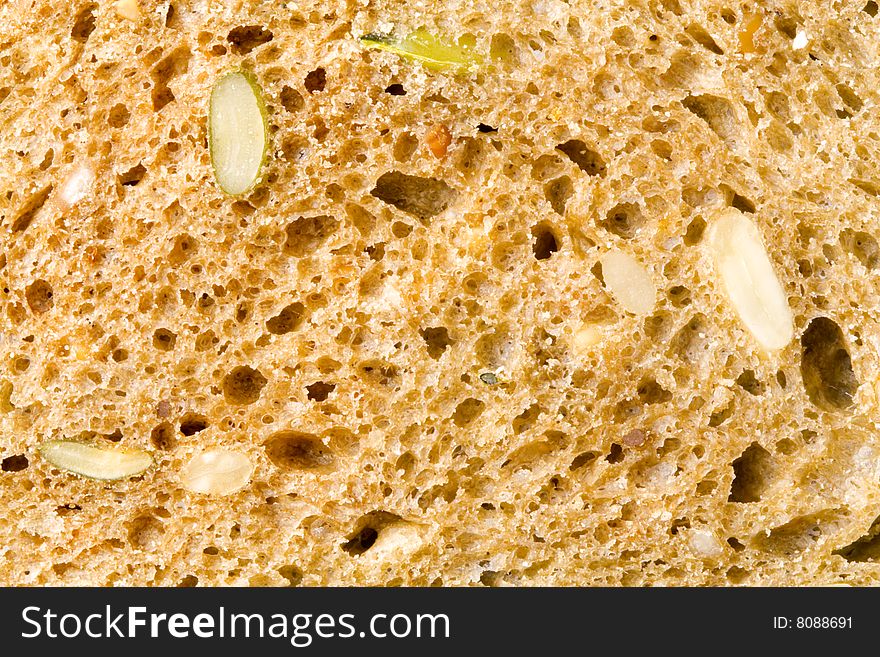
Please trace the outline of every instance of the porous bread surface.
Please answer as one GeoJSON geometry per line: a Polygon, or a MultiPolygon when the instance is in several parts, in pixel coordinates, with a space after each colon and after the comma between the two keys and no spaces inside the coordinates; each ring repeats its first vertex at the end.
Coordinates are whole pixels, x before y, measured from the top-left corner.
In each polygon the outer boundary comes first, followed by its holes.
{"type": "Polygon", "coordinates": [[[0,584],[197,585],[740,585],[873,584],[880,579],[880,444],[877,433],[880,188],[877,2],[556,1],[420,2],[375,1],[263,2],[193,0],[113,2],[11,0],[0,6],[0,584]],[[755,222],[792,311],[795,337],[782,350],[766,352],[739,319],[717,276],[704,232],[731,205],[755,222]],[[254,73],[269,111],[270,151],[262,182],[243,199],[225,196],[214,181],[207,144],[208,98],[217,76],[240,67],[254,73]],[[63,472],[39,457],[38,445],[62,437],[149,449],[156,465],[132,479],[100,483],[63,472]],[[460,38],[485,60],[470,71],[436,71],[358,41],[367,33],[406,34],[420,27],[453,44],[460,38]],[[216,448],[246,453],[255,467],[247,486],[227,496],[187,492],[180,478],[193,455],[216,448]],[[629,314],[606,288],[599,259],[614,249],[636,258],[656,287],[658,300],[648,315],[629,314]],[[62,193],[76,170],[96,176],[71,207],[62,193]],[[431,152],[425,137],[440,124],[452,135],[447,154],[431,152]]]}

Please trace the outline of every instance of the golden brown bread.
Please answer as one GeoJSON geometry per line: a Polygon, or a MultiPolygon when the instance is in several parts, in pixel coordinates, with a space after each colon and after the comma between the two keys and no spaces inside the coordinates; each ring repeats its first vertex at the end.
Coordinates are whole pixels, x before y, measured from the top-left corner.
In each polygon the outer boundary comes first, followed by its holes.
{"type": "Polygon", "coordinates": [[[878,579],[880,492],[877,427],[878,361],[878,28],[877,3],[770,2],[758,6],[702,1],[299,2],[181,0],[56,3],[16,0],[0,5],[0,374],[0,584],[421,584],[868,584],[878,579]],[[239,67],[254,72],[269,108],[271,151],[261,183],[245,198],[228,197],[215,185],[207,142],[207,101],[217,76],[239,67]],[[746,320],[774,307],[760,280],[737,297],[730,290],[755,272],[752,258],[730,279],[708,236],[724,215],[752,222],[791,315],[777,322],[782,348],[764,346],[746,320]],[[110,483],[75,477],[40,458],[39,444],[60,438],[149,450],[156,464],[140,476],[110,483]],[[405,35],[421,27],[441,39],[468,45],[483,61],[470,70],[436,70],[358,41],[368,33],[405,35]],[[243,455],[254,470],[241,490],[225,495],[185,490],[194,457],[214,449],[243,455]]]}

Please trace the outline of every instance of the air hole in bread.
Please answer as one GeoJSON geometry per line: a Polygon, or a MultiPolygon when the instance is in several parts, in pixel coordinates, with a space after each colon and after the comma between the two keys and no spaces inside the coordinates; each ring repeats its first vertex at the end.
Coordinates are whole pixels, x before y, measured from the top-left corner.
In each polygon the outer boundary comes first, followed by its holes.
{"type": "Polygon", "coordinates": [[[301,94],[297,90],[290,87],[291,86],[284,85],[280,93],[280,101],[283,107],[289,112],[294,113],[300,110],[304,107],[304,100],[301,94]]]}
{"type": "Polygon", "coordinates": [[[609,210],[606,214],[604,219],[599,222],[599,225],[606,230],[616,235],[625,239],[631,239],[637,234],[639,230],[646,222],[645,218],[638,204],[630,203],[620,203],[609,210]]]}
{"type": "Polygon", "coordinates": [[[549,224],[542,223],[532,228],[531,232],[533,237],[532,248],[534,256],[538,260],[544,260],[548,259],[559,250],[558,240],[549,224]]]}
{"type": "Polygon", "coordinates": [[[672,393],[665,389],[654,379],[650,377],[644,377],[639,383],[636,390],[640,401],[645,404],[653,405],[653,404],[669,402],[672,398],[672,393]]]}
{"type": "Polygon", "coordinates": [[[413,470],[418,460],[410,451],[402,453],[395,463],[395,471],[402,472],[404,476],[408,476],[413,470]]]}
{"type": "MultiPolygon", "coordinates": [[[[239,200],[232,203],[230,207],[234,214],[239,217],[242,218],[248,217],[254,213],[256,209],[251,203],[245,200],[239,200]]],[[[240,226],[244,227],[248,224],[243,218],[240,226]]]]}
{"type": "Polygon", "coordinates": [[[567,203],[570,198],[574,193],[574,186],[569,176],[561,176],[545,184],[544,189],[544,194],[546,199],[550,204],[554,211],[560,215],[564,215],[567,203]]]}
{"type": "Polygon", "coordinates": [[[342,550],[353,556],[362,554],[371,548],[376,542],[380,534],[386,527],[400,521],[401,517],[395,514],[383,511],[373,511],[359,518],[355,525],[355,530],[348,535],[346,542],[342,544],[342,550]]]}
{"type": "Polygon", "coordinates": [[[298,257],[310,255],[325,242],[338,226],[338,222],[334,217],[324,215],[307,217],[300,217],[288,225],[286,229],[286,240],[283,249],[286,254],[298,257]]]}
{"type": "MultiPolygon", "coordinates": [[[[82,510],[82,506],[72,503],[57,506],[55,511],[58,516],[65,517],[76,513],[82,510]]],[[[124,548],[125,546],[123,542],[116,539],[109,539],[113,543],[113,547],[120,548],[124,548]]]]}
{"type": "Polygon", "coordinates": [[[751,395],[758,396],[764,394],[766,387],[763,382],[757,379],[754,370],[747,369],[740,374],[736,380],[736,384],[738,385],[751,395]]]}
{"type": "Polygon", "coordinates": [[[880,516],[873,522],[864,535],[852,543],[846,546],[833,551],[833,554],[841,556],[849,562],[855,562],[859,563],[880,561],[880,516]]]}
{"type": "Polygon", "coordinates": [[[690,206],[694,208],[701,208],[706,207],[715,209],[724,200],[725,195],[732,195],[732,190],[724,185],[722,185],[717,188],[710,186],[689,186],[682,188],[681,195],[682,200],[690,206]]]}
{"type": "Polygon", "coordinates": [[[472,295],[479,295],[488,282],[488,276],[482,272],[475,272],[468,275],[462,280],[462,289],[472,295]]]}
{"type": "Polygon", "coordinates": [[[514,40],[509,35],[502,33],[496,33],[491,37],[489,53],[491,59],[510,65],[515,64],[518,60],[518,50],[514,40]]]}
{"type": "Polygon", "coordinates": [[[871,270],[877,269],[880,265],[880,248],[876,239],[868,233],[863,231],[855,231],[850,228],[846,228],[840,233],[839,238],[840,244],[844,251],[855,256],[858,260],[866,269],[871,270]]]}
{"type": "Polygon", "coordinates": [[[282,157],[289,162],[298,162],[305,159],[309,149],[309,145],[308,140],[303,137],[297,136],[289,136],[282,141],[280,149],[282,157]]]}
{"type": "Polygon", "coordinates": [[[249,53],[256,48],[272,41],[274,36],[272,32],[258,25],[237,26],[227,34],[227,40],[231,45],[233,52],[240,55],[249,53]]]}
{"type": "Polygon", "coordinates": [[[682,359],[695,364],[701,362],[706,355],[708,335],[710,331],[708,322],[705,316],[701,313],[691,317],[672,339],[670,345],[673,352],[682,359]]]}
{"type": "Polygon", "coordinates": [[[417,149],[419,145],[419,141],[417,137],[411,133],[407,132],[403,132],[396,140],[394,144],[393,151],[394,158],[399,162],[404,162],[409,160],[412,155],[417,149]]]}
{"type": "Polygon", "coordinates": [[[798,25],[803,22],[798,16],[794,15],[787,16],[780,13],[774,19],[774,26],[785,36],[790,39],[794,39],[797,35],[798,25]]]}
{"type": "Polygon", "coordinates": [[[353,203],[345,203],[345,209],[346,215],[354,226],[362,236],[369,236],[375,226],[376,220],[374,216],[360,205],[353,203]]]}
{"type": "Polygon", "coordinates": [[[377,181],[371,195],[401,211],[414,215],[424,222],[444,211],[452,202],[458,193],[442,180],[408,175],[395,171],[382,174],[377,181]]]}
{"type": "Polygon", "coordinates": [[[685,32],[699,44],[712,53],[720,55],[724,54],[723,49],[718,45],[710,34],[701,26],[697,24],[691,24],[686,28],[685,32]]]}
{"type": "Polygon", "coordinates": [[[690,304],[692,300],[690,290],[682,285],[677,285],[672,287],[668,290],[667,295],[674,307],[681,308],[690,304]]]}
{"type": "Polygon", "coordinates": [[[222,389],[225,399],[229,402],[236,405],[248,405],[256,402],[259,398],[262,390],[268,381],[259,371],[247,366],[237,366],[223,378],[222,389]]]}
{"type": "Polygon", "coordinates": [[[474,345],[474,352],[477,360],[482,367],[494,371],[505,365],[512,357],[515,344],[507,326],[499,326],[492,331],[481,336],[474,345]]]}
{"type": "Polygon", "coordinates": [[[168,260],[171,264],[180,265],[192,255],[196,252],[197,242],[194,238],[187,234],[182,234],[175,237],[174,245],[168,256],[168,260]]]}
{"type": "Polygon", "coordinates": [[[732,464],[734,475],[728,501],[739,503],[750,503],[759,501],[770,483],[775,471],[773,459],[769,451],[756,443],[752,443],[732,464]]]}
{"type": "Polygon", "coordinates": [[[670,535],[674,536],[679,534],[681,529],[690,529],[691,525],[690,518],[685,517],[674,519],[668,531],[670,535]]]}
{"type": "Polygon", "coordinates": [[[702,217],[698,216],[691,221],[688,226],[683,239],[686,246],[693,246],[699,243],[701,240],[705,231],[706,226],[706,222],[702,217]]]}
{"type": "Polygon", "coordinates": [[[163,422],[151,429],[150,438],[150,442],[155,449],[162,451],[169,451],[174,449],[177,444],[177,440],[173,426],[168,422],[163,422]]]}
{"type": "Polygon", "coordinates": [[[326,468],[333,465],[335,460],[333,452],[314,434],[289,430],[285,430],[271,435],[264,445],[269,460],[276,466],[285,470],[310,470],[326,468]]]}
{"type": "Polygon", "coordinates": [[[11,230],[14,233],[20,232],[26,230],[44,205],[53,188],[52,184],[45,187],[28,199],[12,223],[11,230]]]}
{"type": "Polygon", "coordinates": [[[797,517],[786,523],[774,528],[768,532],[760,532],[753,538],[753,545],[759,549],[777,555],[792,558],[817,544],[822,537],[835,531],[848,514],[845,510],[835,509],[827,509],[819,512],[797,517]]]}
{"type": "MultiPolygon", "coordinates": [[[[309,124],[314,126],[312,134],[313,138],[319,143],[323,143],[326,138],[330,133],[330,130],[323,119],[320,116],[312,118],[309,124]]],[[[335,164],[338,160],[335,155],[331,155],[329,161],[335,164]]]]}
{"type": "Polygon", "coordinates": [[[745,545],[741,542],[735,537],[731,537],[727,539],[728,545],[736,552],[740,552],[745,549],[745,545]]]}
{"type": "Polygon", "coordinates": [[[286,586],[291,587],[295,587],[300,585],[303,579],[303,572],[295,566],[291,565],[286,565],[279,568],[278,571],[279,575],[287,582],[286,586]]]}
{"type": "Polygon", "coordinates": [[[51,166],[54,160],[55,153],[53,149],[49,148],[46,152],[43,159],[39,165],[38,168],[43,171],[48,170],[51,166]]]}
{"type": "Polygon", "coordinates": [[[706,479],[698,483],[695,492],[697,496],[705,496],[710,495],[717,489],[718,485],[716,481],[712,479],[706,479]]]}
{"type": "Polygon", "coordinates": [[[151,94],[154,111],[158,112],[170,103],[176,99],[168,84],[171,80],[187,71],[191,53],[187,47],[181,45],[166,57],[158,62],[151,73],[153,88],[151,94]]]}
{"type": "Polygon", "coordinates": [[[304,80],[304,85],[307,91],[311,94],[324,91],[326,84],[326,72],[324,68],[319,67],[307,74],[304,80]]]}
{"type": "Polygon", "coordinates": [[[726,575],[727,578],[731,583],[736,585],[741,584],[749,578],[751,574],[748,570],[739,566],[732,566],[727,570],[726,575]]]}
{"type": "Polygon", "coordinates": [[[481,573],[479,580],[482,585],[489,587],[495,587],[499,586],[502,579],[502,573],[490,570],[486,570],[481,573]]]}
{"type": "Polygon", "coordinates": [[[604,161],[600,154],[586,145],[582,140],[570,140],[557,146],[557,149],[563,153],[584,172],[591,176],[601,176],[605,175],[607,169],[604,161]]]}
{"type": "MultiPolygon", "coordinates": [[[[530,470],[534,469],[536,463],[546,456],[564,447],[566,442],[565,435],[558,432],[548,432],[548,435],[541,439],[530,442],[516,449],[508,455],[507,459],[502,463],[502,467],[508,467],[515,471],[526,469],[530,470]]],[[[556,478],[554,485],[551,481],[551,486],[558,487],[560,479],[556,478]]]]}
{"type": "Polygon", "coordinates": [[[54,294],[51,285],[43,279],[39,279],[27,286],[25,293],[26,300],[31,310],[37,314],[41,314],[50,310],[54,305],[54,294]]]}
{"type": "Polygon", "coordinates": [[[577,455],[572,461],[569,467],[570,471],[576,471],[593,463],[599,456],[596,452],[591,451],[587,451],[577,455]]]}
{"type": "Polygon", "coordinates": [[[734,25],[737,21],[737,17],[735,11],[729,8],[725,8],[720,11],[721,18],[724,22],[730,25],[734,25]]]}
{"type": "Polygon", "coordinates": [[[731,207],[735,208],[745,213],[750,213],[754,214],[756,210],[755,204],[749,199],[735,192],[730,203],[731,207]]]}
{"type": "Polygon", "coordinates": [[[155,330],[153,337],[153,346],[160,351],[169,351],[173,350],[176,342],[177,335],[168,329],[160,328],[155,330]]]}
{"type": "Polygon", "coordinates": [[[108,124],[114,128],[121,128],[128,124],[131,115],[126,105],[122,103],[117,103],[108,111],[108,124]]]}
{"type": "Polygon", "coordinates": [[[365,527],[343,544],[342,549],[350,554],[355,555],[361,554],[373,546],[378,537],[378,531],[372,527],[365,527]]]}
{"type": "Polygon", "coordinates": [[[361,363],[358,369],[364,379],[371,383],[384,386],[389,386],[395,384],[399,375],[397,367],[392,364],[382,360],[376,359],[371,359],[361,363]]]}
{"type": "Polygon", "coordinates": [[[795,441],[788,438],[784,438],[776,442],[775,446],[778,453],[785,455],[792,455],[798,451],[798,445],[795,441]]]}
{"type": "Polygon", "coordinates": [[[343,427],[334,427],[324,432],[323,435],[333,454],[344,456],[355,456],[359,450],[360,446],[358,435],[343,427]]]}
{"type": "Polygon", "coordinates": [[[146,173],[146,169],[142,164],[138,164],[127,171],[120,174],[117,177],[119,184],[126,186],[135,186],[142,180],[146,173]]]}
{"type": "Polygon", "coordinates": [[[842,83],[836,85],[836,90],[843,101],[855,114],[860,111],[864,105],[864,101],[848,86],[842,83]]]}
{"type": "Polygon", "coordinates": [[[742,141],[742,127],[733,105],[728,99],[710,94],[688,95],[682,101],[683,106],[701,119],[731,148],[736,148],[742,141]]]}
{"type": "Polygon", "coordinates": [[[204,430],[209,426],[207,417],[203,415],[195,413],[187,413],[181,418],[180,425],[180,431],[183,435],[188,437],[204,430]]]}
{"type": "Polygon", "coordinates": [[[869,180],[850,178],[848,181],[858,188],[871,196],[875,197],[880,196],[880,184],[869,180]]]}
{"type": "Polygon", "coordinates": [[[165,15],[164,24],[166,28],[171,28],[176,24],[177,20],[177,14],[175,6],[173,2],[169,2],[165,15]]]}
{"type": "Polygon", "coordinates": [[[608,463],[615,464],[619,463],[623,461],[625,457],[624,451],[621,445],[617,443],[612,443],[610,447],[609,452],[606,456],[605,459],[608,463]]]}
{"type": "Polygon", "coordinates": [[[834,321],[826,317],[817,317],[811,321],[801,338],[802,353],[801,362],[801,372],[807,395],[813,404],[825,410],[836,411],[849,409],[853,404],[853,398],[859,385],[853,370],[850,356],[842,330],[834,321]]]}
{"type": "Polygon", "coordinates": [[[661,459],[678,452],[681,447],[681,442],[678,438],[670,437],[665,439],[661,445],[656,450],[656,454],[661,459]]]}
{"type": "Polygon", "coordinates": [[[494,266],[503,271],[509,272],[513,272],[519,265],[525,252],[523,246],[528,240],[527,236],[523,233],[518,233],[511,236],[511,240],[497,241],[492,248],[491,255],[491,261],[494,266]]]}
{"type": "Polygon", "coordinates": [[[512,427],[515,435],[521,434],[530,429],[535,425],[543,410],[538,403],[533,403],[527,408],[515,417],[512,421],[512,427]]]}
{"type": "Polygon", "coordinates": [[[336,386],[337,385],[328,383],[322,381],[318,381],[306,387],[307,393],[307,398],[312,401],[321,402],[325,401],[333,390],[335,390],[336,386]]]}
{"type": "Polygon", "coordinates": [[[367,254],[370,259],[377,262],[382,260],[385,255],[385,242],[380,242],[375,244],[367,246],[364,250],[367,254]]]}
{"type": "Polygon", "coordinates": [[[219,339],[211,328],[197,335],[195,342],[195,348],[197,352],[202,352],[206,351],[219,343],[219,339]]]}
{"type": "Polygon", "coordinates": [[[635,45],[635,39],[633,31],[630,27],[624,25],[614,29],[611,35],[611,40],[616,44],[626,49],[632,49],[635,45]]]}
{"type": "Polygon", "coordinates": [[[97,434],[102,438],[111,442],[117,443],[121,441],[123,437],[122,429],[116,428],[113,432],[109,433],[101,434],[97,434]]]}
{"type": "Polygon", "coordinates": [[[434,359],[439,359],[450,345],[454,343],[450,336],[447,327],[429,327],[424,329],[420,329],[419,332],[426,344],[429,356],[434,359]]]}
{"type": "Polygon", "coordinates": [[[463,174],[467,175],[471,175],[479,170],[484,158],[486,149],[485,140],[470,137],[466,137],[458,140],[456,149],[457,153],[454,162],[456,169],[463,174]]]}
{"type": "Polygon", "coordinates": [[[388,94],[394,96],[404,96],[407,92],[403,85],[399,83],[394,83],[387,86],[384,91],[388,94]]]}
{"type": "Polygon", "coordinates": [[[777,372],[775,377],[780,388],[785,389],[787,386],[787,377],[784,370],[780,369],[777,372]]]}
{"type": "Polygon", "coordinates": [[[19,455],[15,455],[4,458],[0,462],[0,470],[11,473],[23,471],[29,466],[29,460],[25,455],[21,454],[19,455]]]}
{"type": "Polygon", "coordinates": [[[470,424],[482,413],[485,408],[485,402],[474,398],[468,398],[458,404],[452,416],[453,421],[457,427],[464,427],[470,424]]]}
{"type": "Polygon", "coordinates": [[[302,303],[296,302],[283,308],[279,314],[267,320],[266,327],[269,332],[276,335],[282,335],[296,330],[301,324],[305,314],[305,307],[302,303]]]}
{"type": "Polygon", "coordinates": [[[71,37],[76,41],[80,43],[85,43],[93,32],[96,26],[96,20],[94,15],[97,5],[93,3],[89,3],[86,7],[79,11],[75,18],[71,33],[71,37]]]}
{"type": "Polygon", "coordinates": [[[720,426],[726,422],[732,415],[734,411],[734,403],[731,402],[712,412],[709,419],[708,425],[713,428],[720,426]]]}
{"type": "Polygon", "coordinates": [[[178,582],[177,587],[182,588],[193,588],[198,586],[199,580],[197,576],[193,575],[187,575],[178,582]]]}
{"type": "Polygon", "coordinates": [[[157,549],[163,541],[165,530],[161,521],[151,515],[144,515],[136,518],[128,523],[128,540],[131,546],[136,549],[148,551],[157,549]]]}
{"type": "MultiPolygon", "coordinates": [[[[693,87],[693,83],[698,80],[703,70],[703,65],[701,60],[688,50],[679,50],[671,57],[669,67],[660,77],[660,81],[668,87],[682,89],[689,89],[693,87]]],[[[653,132],[657,131],[664,132],[668,131],[665,126],[676,123],[649,116],[650,122],[654,124],[660,129],[647,128],[653,132]]]]}
{"type": "Polygon", "coordinates": [[[862,10],[864,12],[868,14],[869,16],[874,17],[878,14],[878,4],[873,0],[869,0],[865,5],[862,10]]]}

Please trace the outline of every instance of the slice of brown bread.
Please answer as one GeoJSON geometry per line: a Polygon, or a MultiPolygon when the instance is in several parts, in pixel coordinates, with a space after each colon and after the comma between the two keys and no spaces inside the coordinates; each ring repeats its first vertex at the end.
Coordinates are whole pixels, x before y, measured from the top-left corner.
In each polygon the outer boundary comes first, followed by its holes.
{"type": "Polygon", "coordinates": [[[501,0],[486,2],[120,0],[115,2],[12,0],[0,11],[0,584],[225,585],[415,584],[420,585],[790,585],[876,582],[880,574],[880,442],[877,435],[880,146],[877,3],[661,1],[501,0]],[[211,87],[222,73],[249,70],[264,91],[271,149],[260,184],[242,198],[228,197],[215,184],[206,136],[211,87]],[[140,475],[110,482],[78,477],[45,460],[38,448],[51,439],[150,452],[155,464],[140,475]],[[366,34],[405,36],[419,28],[472,57],[472,67],[437,69],[359,40],[366,34]],[[232,479],[192,481],[212,449],[231,456],[232,479]]]}

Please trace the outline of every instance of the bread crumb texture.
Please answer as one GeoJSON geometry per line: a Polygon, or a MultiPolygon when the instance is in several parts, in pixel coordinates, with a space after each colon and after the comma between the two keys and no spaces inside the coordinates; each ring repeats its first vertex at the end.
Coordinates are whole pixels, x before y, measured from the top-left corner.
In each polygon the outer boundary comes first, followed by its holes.
{"type": "Polygon", "coordinates": [[[115,2],[10,0],[0,5],[0,583],[10,585],[860,585],[880,582],[880,443],[878,439],[880,214],[879,21],[876,2],[721,3],[710,0],[499,0],[488,2],[129,0],[115,2]],[[215,80],[234,69],[248,71],[261,87],[267,110],[269,149],[258,185],[241,197],[228,196],[216,185],[208,147],[208,103],[215,80]],[[54,466],[40,456],[40,445],[60,439],[151,453],[152,467],[116,482],[83,478],[54,466]],[[428,67],[399,50],[366,47],[364,34],[403,39],[420,29],[469,65],[428,67]],[[749,236],[745,250],[712,248],[713,222],[725,216],[749,236]]]}

